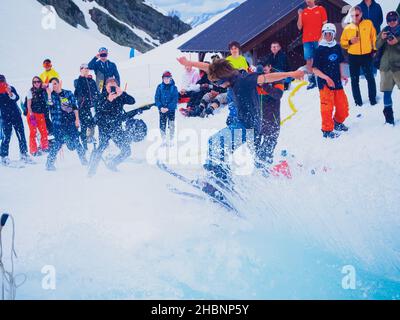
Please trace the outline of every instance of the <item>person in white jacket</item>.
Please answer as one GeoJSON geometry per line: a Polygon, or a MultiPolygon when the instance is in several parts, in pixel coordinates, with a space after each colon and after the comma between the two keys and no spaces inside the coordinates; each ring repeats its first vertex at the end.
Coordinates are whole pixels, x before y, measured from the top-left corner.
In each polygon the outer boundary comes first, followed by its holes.
{"type": "Polygon", "coordinates": [[[193,92],[199,92],[200,90],[200,85],[197,85],[197,83],[200,79],[200,75],[198,69],[188,66],[190,67],[185,67],[185,73],[183,74],[182,81],[182,88],[179,93],[180,93],[180,99],[189,98],[190,98],[190,93],[193,92]]]}

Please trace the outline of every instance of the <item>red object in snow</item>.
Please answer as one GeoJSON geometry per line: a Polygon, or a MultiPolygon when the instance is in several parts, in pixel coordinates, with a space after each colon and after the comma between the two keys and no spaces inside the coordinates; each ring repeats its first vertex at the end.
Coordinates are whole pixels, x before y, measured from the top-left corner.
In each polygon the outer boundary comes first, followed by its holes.
{"type": "Polygon", "coordinates": [[[292,179],[292,176],[291,171],[289,165],[287,161],[281,161],[281,162],[273,167],[271,171],[272,176],[277,177],[283,176],[287,178],[288,179],[292,179]]]}

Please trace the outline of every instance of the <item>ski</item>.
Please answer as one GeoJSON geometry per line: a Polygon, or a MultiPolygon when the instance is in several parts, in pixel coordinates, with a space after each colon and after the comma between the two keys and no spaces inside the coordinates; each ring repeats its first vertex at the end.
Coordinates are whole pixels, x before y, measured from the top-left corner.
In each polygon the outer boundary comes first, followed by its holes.
{"type": "MultiPolygon", "coordinates": [[[[230,212],[233,212],[238,215],[238,211],[228,198],[224,191],[207,181],[202,181],[194,180],[190,179],[175,171],[169,167],[164,163],[158,161],[157,164],[158,168],[176,178],[181,181],[202,192],[213,202],[221,206],[230,212]]],[[[175,193],[176,190],[170,190],[175,193]]],[[[189,196],[188,192],[185,196],[189,196]]],[[[192,193],[189,197],[193,197],[192,193]]]]}
{"type": "Polygon", "coordinates": [[[177,188],[172,186],[173,185],[167,185],[167,187],[169,190],[171,192],[178,195],[186,197],[193,199],[204,201],[206,200],[206,198],[202,196],[189,192],[182,191],[177,188]]]}

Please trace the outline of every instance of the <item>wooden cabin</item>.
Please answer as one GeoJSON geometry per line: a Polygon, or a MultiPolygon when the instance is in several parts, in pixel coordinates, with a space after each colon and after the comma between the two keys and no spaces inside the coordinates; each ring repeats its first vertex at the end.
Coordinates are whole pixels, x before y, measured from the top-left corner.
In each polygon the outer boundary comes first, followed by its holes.
{"type": "MultiPolygon", "coordinates": [[[[297,29],[298,10],[305,7],[305,0],[248,0],[230,12],[206,29],[182,45],[179,49],[182,52],[198,53],[200,61],[203,61],[206,53],[214,52],[218,52],[225,56],[229,54],[228,44],[232,41],[238,41],[242,46],[242,52],[250,55],[254,62],[269,53],[272,42],[276,41],[280,42],[284,51],[288,54],[291,65],[294,69],[304,64],[302,40],[302,33],[297,29]]],[[[342,22],[347,13],[350,6],[344,0],[319,0],[317,4],[324,6],[328,14],[328,22],[334,23],[338,29],[338,38],[342,31],[342,22]]]]}

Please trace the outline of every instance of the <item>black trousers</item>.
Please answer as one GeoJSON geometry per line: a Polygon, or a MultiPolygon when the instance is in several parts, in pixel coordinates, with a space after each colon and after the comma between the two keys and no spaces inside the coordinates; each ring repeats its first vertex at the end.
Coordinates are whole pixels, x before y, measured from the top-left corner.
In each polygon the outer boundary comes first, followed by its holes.
{"type": "Polygon", "coordinates": [[[65,143],[68,149],[72,151],[76,150],[81,161],[85,158],[85,151],[81,144],[79,140],[79,132],[74,123],[71,124],[53,127],[53,134],[55,138],[51,145],[47,161],[47,166],[52,165],[55,163],[57,155],[60,150],[65,143]]]}
{"type": "Polygon", "coordinates": [[[112,123],[107,123],[99,124],[99,145],[97,149],[93,151],[91,157],[89,167],[89,173],[93,174],[96,172],[98,165],[101,160],[103,152],[106,150],[111,139],[121,151],[120,154],[113,159],[112,164],[115,167],[121,163],[128,158],[131,154],[131,149],[129,140],[126,134],[122,129],[122,125],[119,121],[112,123]]]}
{"type": "Polygon", "coordinates": [[[166,130],[167,124],[170,131],[170,136],[173,137],[175,129],[174,123],[175,121],[175,110],[171,111],[169,111],[165,113],[160,112],[160,128],[162,136],[165,136],[166,134],[166,130]]]}
{"type": "Polygon", "coordinates": [[[376,103],[377,88],[373,72],[373,58],[371,54],[366,55],[349,55],[349,63],[351,80],[352,90],[353,97],[357,105],[362,105],[362,99],[359,82],[361,69],[363,70],[366,79],[368,83],[368,90],[369,98],[370,102],[376,103]]]}
{"type": "Polygon", "coordinates": [[[50,118],[50,114],[48,110],[47,111],[45,114],[45,118],[47,131],[49,135],[53,135],[53,126],[52,122],[50,118]]]}
{"type": "Polygon", "coordinates": [[[85,150],[88,150],[87,143],[87,130],[90,129],[94,129],[95,125],[93,116],[90,110],[90,109],[83,108],[79,110],[79,115],[81,127],[80,136],[81,142],[85,150]]]}
{"type": "Polygon", "coordinates": [[[14,115],[4,115],[2,119],[3,133],[3,138],[0,149],[0,157],[7,157],[9,154],[9,147],[12,133],[12,129],[14,128],[19,144],[19,149],[21,154],[26,154],[28,149],[27,148],[27,144],[25,136],[23,123],[22,118],[20,113],[16,111],[14,115]]]}

